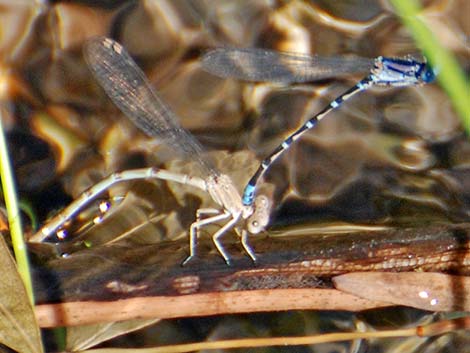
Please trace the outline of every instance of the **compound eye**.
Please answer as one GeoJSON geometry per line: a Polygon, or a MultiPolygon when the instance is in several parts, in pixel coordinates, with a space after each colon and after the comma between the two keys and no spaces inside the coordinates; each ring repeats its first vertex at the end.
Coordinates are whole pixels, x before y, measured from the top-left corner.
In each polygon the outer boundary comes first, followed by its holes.
{"type": "Polygon", "coordinates": [[[249,233],[254,234],[260,233],[264,228],[265,227],[261,226],[259,221],[257,220],[249,220],[247,226],[249,233]]]}
{"type": "Polygon", "coordinates": [[[426,83],[430,83],[434,81],[436,77],[436,75],[433,69],[428,66],[426,66],[420,76],[421,80],[426,83]]]}

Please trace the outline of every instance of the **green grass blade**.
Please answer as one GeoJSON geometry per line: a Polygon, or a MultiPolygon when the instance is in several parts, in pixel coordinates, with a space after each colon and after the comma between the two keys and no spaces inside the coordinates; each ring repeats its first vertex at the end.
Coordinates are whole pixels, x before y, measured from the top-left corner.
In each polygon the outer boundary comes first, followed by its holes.
{"type": "Polygon", "coordinates": [[[411,32],[417,44],[421,48],[433,67],[437,68],[439,82],[446,91],[453,104],[454,108],[461,118],[462,123],[468,135],[470,132],[470,85],[458,63],[454,56],[442,46],[440,44],[432,32],[420,18],[420,8],[417,0],[391,0],[403,22],[411,32]]]}
{"type": "Polygon", "coordinates": [[[10,233],[14,250],[15,257],[17,262],[18,271],[23,281],[32,304],[34,304],[34,299],[30,268],[28,258],[26,245],[24,239],[21,222],[21,220],[13,174],[8,152],[5,134],[3,127],[3,112],[0,106],[0,175],[10,229],[10,233]]]}

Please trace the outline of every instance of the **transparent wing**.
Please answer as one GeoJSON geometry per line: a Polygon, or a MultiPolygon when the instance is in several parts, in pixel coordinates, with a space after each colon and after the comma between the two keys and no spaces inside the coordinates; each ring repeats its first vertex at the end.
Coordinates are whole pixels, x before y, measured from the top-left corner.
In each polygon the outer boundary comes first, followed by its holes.
{"type": "Polygon", "coordinates": [[[203,158],[203,148],[194,137],[177,123],[177,118],[153,89],[142,71],[123,47],[118,43],[108,38],[102,37],[97,37],[86,42],[84,52],[85,58],[94,76],[117,107],[141,130],[149,136],[160,139],[189,158],[199,160],[200,164],[207,170],[215,172],[210,162],[203,158]]]}
{"type": "Polygon", "coordinates": [[[227,78],[229,77],[247,81],[270,81],[288,83],[299,82],[307,82],[342,76],[369,72],[373,67],[374,59],[355,57],[326,57],[280,52],[256,48],[220,48],[207,52],[202,59],[202,66],[204,70],[217,76],[227,78]]]}

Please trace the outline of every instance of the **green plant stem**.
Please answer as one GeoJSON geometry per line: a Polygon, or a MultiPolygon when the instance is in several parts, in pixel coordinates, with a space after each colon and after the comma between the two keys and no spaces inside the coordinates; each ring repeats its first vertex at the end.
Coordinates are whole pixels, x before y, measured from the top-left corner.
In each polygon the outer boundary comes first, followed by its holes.
{"type": "Polygon", "coordinates": [[[34,306],[34,300],[33,289],[29,264],[26,245],[24,240],[18,203],[17,196],[12,169],[9,157],[5,133],[3,129],[2,117],[3,117],[1,106],[0,108],[0,175],[10,229],[10,233],[14,252],[17,263],[19,273],[22,279],[31,302],[34,306]]]}
{"type": "Polygon", "coordinates": [[[420,6],[416,0],[391,0],[403,22],[410,30],[415,40],[421,48],[433,67],[437,68],[439,81],[452,101],[454,108],[460,116],[464,127],[467,133],[470,134],[470,84],[465,78],[465,76],[454,56],[443,47],[440,44],[432,32],[423,22],[420,17],[420,6]]]}

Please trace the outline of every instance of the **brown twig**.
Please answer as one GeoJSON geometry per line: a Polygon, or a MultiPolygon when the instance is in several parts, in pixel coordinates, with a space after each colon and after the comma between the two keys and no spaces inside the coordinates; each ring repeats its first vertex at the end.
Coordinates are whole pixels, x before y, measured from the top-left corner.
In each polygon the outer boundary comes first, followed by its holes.
{"type": "MultiPolygon", "coordinates": [[[[214,251],[207,253],[207,248],[212,248],[210,243],[204,242],[200,248],[200,258],[184,267],[180,265],[186,255],[186,241],[166,242],[148,246],[134,247],[120,245],[106,246],[75,253],[67,258],[49,261],[45,266],[37,269],[37,297],[45,306],[38,306],[38,317],[44,318],[44,325],[54,325],[59,322],[73,324],[71,317],[78,317],[80,311],[90,319],[79,318],[80,322],[94,322],[102,320],[120,320],[145,316],[162,318],[258,311],[272,311],[294,309],[326,309],[357,310],[388,305],[384,300],[368,301],[333,290],[331,278],[339,274],[361,271],[378,271],[403,272],[418,271],[439,272],[466,275],[470,272],[470,224],[461,224],[401,229],[387,229],[380,231],[336,235],[314,236],[307,234],[285,237],[259,239],[253,243],[260,260],[256,266],[242,254],[235,256],[234,266],[228,267],[214,251]],[[52,315],[47,324],[44,316],[52,315]]],[[[237,254],[236,246],[227,247],[232,254],[237,254]]]]}
{"type": "Polygon", "coordinates": [[[196,294],[184,296],[175,296],[141,297],[105,302],[90,301],[53,304],[45,304],[36,306],[36,314],[38,322],[41,327],[55,327],[79,325],[135,319],[158,318],[164,319],[182,317],[207,316],[211,315],[290,310],[343,310],[354,311],[382,307],[391,305],[386,303],[362,299],[334,289],[275,289],[271,290],[261,290],[196,294]]]}

